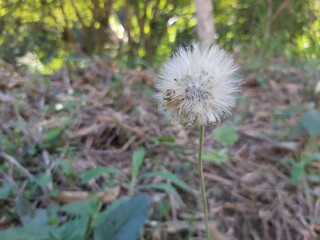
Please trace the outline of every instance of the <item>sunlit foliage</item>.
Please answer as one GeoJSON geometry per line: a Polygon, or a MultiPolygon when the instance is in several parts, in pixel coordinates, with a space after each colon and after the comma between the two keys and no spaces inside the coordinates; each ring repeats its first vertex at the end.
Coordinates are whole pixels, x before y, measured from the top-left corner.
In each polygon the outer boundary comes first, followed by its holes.
{"type": "MultiPolygon", "coordinates": [[[[18,57],[22,56],[29,52],[35,53],[47,69],[56,69],[73,56],[79,56],[98,55],[115,59],[129,67],[142,66],[147,67],[160,62],[171,54],[173,49],[179,45],[189,43],[195,40],[195,6],[193,1],[181,0],[93,0],[89,1],[81,0],[8,0],[0,2],[0,58],[10,63],[15,63],[18,57]]],[[[270,1],[242,0],[213,0],[215,20],[217,31],[217,42],[230,50],[248,45],[263,52],[284,54],[288,57],[298,56],[309,59],[316,59],[320,53],[319,47],[320,17],[320,2],[316,0],[299,1],[277,0],[270,1]]]]}

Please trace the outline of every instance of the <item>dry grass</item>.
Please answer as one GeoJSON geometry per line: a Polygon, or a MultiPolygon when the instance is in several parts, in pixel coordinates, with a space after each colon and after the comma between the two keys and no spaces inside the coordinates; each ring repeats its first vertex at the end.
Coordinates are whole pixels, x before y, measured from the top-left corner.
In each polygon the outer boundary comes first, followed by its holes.
{"type": "MultiPolygon", "coordinates": [[[[151,96],[155,78],[154,73],[147,71],[120,71],[110,63],[99,61],[81,69],[63,69],[54,76],[34,76],[20,72],[11,66],[0,66],[0,134],[8,137],[8,141],[0,138],[0,164],[8,163],[8,171],[0,171],[0,178],[13,182],[22,181],[40,172],[45,172],[52,176],[52,182],[41,191],[48,197],[34,199],[35,204],[48,205],[53,201],[66,202],[65,198],[52,198],[47,194],[55,183],[63,193],[85,194],[92,190],[102,190],[97,180],[85,185],[81,184],[76,175],[67,178],[55,164],[58,159],[67,159],[78,174],[97,165],[117,167],[129,175],[132,151],[141,146],[148,150],[142,171],[147,172],[165,169],[175,173],[188,182],[194,190],[193,194],[179,190],[187,206],[180,206],[173,197],[169,197],[171,208],[170,215],[154,224],[148,223],[145,228],[147,234],[152,235],[152,239],[200,239],[203,234],[202,215],[197,207],[198,182],[195,169],[196,165],[197,132],[193,129],[169,125],[158,113],[151,96]],[[44,147],[48,132],[57,128],[62,128],[56,139],[44,147]],[[174,143],[153,141],[152,136],[170,136],[176,138],[174,143]],[[62,110],[54,110],[60,104],[64,105],[62,110]],[[193,231],[190,225],[190,218],[194,220],[193,231]],[[43,79],[50,79],[47,85],[43,79]],[[186,162],[190,167],[183,167],[186,162]]],[[[303,84],[301,74],[294,69],[288,69],[286,79],[276,70],[269,70],[265,73],[269,77],[267,86],[259,88],[253,75],[247,77],[247,83],[244,87],[244,95],[249,98],[250,104],[240,105],[235,116],[243,119],[242,123],[238,125],[239,141],[229,149],[231,160],[221,164],[205,163],[205,173],[212,230],[217,239],[263,239],[267,240],[300,239],[319,239],[320,230],[319,219],[320,210],[319,185],[309,182],[304,177],[299,186],[293,185],[290,181],[290,164],[282,159],[286,157],[295,158],[305,147],[305,140],[303,136],[291,142],[286,142],[286,132],[273,131],[273,116],[291,106],[302,103],[303,84]]],[[[13,204],[10,200],[0,201],[3,217],[0,221],[2,227],[14,224],[5,218],[6,212],[13,204]]],[[[120,189],[107,194],[108,202],[127,192],[128,186],[122,182],[118,182],[120,189]]],[[[212,129],[207,129],[205,145],[205,149],[220,147],[211,137],[212,129]]],[[[156,206],[156,199],[166,198],[165,194],[149,190],[156,206]]],[[[297,122],[297,118],[281,120],[288,129],[297,122]]],[[[16,185],[16,193],[24,191],[23,185],[16,185]]],[[[308,166],[318,171],[320,166],[315,164],[308,166]]]]}

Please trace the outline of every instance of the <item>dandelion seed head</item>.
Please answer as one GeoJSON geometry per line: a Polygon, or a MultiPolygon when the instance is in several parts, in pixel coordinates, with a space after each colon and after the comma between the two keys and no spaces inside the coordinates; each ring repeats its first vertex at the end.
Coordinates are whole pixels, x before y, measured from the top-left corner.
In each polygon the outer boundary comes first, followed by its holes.
{"type": "Polygon", "coordinates": [[[180,48],[174,56],[164,64],[160,70],[156,86],[158,92],[156,96],[161,112],[167,117],[172,120],[188,126],[197,125],[213,125],[221,122],[221,120],[231,113],[231,109],[234,107],[236,100],[236,94],[239,90],[241,79],[237,77],[237,72],[238,68],[230,55],[216,45],[210,47],[202,48],[197,43],[185,48],[180,48]]]}

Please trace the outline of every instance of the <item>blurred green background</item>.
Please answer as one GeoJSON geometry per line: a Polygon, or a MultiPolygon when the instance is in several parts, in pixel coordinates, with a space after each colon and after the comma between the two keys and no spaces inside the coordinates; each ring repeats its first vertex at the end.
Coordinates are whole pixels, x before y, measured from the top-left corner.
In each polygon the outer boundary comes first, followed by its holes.
{"type": "MultiPolygon", "coordinates": [[[[181,0],[93,0],[89,1],[81,0],[8,0],[0,2],[0,58],[9,63],[17,63],[17,57],[23,56],[29,52],[33,53],[33,61],[35,65],[43,64],[37,69],[46,72],[59,69],[63,65],[80,57],[96,55],[106,58],[114,59],[124,66],[129,67],[145,67],[156,66],[170,55],[178,45],[195,41],[196,37],[194,29],[196,24],[195,13],[195,5],[193,1],[181,0]]],[[[215,22],[217,31],[216,38],[217,43],[227,49],[247,55],[251,53],[264,58],[268,56],[282,56],[294,61],[319,60],[320,50],[320,2],[316,0],[218,0],[213,1],[215,22]]]]}

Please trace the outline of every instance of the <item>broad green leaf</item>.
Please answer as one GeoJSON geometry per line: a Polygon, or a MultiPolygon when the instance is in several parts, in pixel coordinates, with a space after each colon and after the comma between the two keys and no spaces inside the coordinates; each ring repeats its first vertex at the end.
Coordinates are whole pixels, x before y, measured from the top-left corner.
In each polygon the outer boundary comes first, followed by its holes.
{"type": "Polygon", "coordinates": [[[319,184],[320,182],[320,176],[317,174],[308,174],[307,177],[308,181],[312,182],[310,183],[315,183],[319,184]]]}
{"type": "Polygon", "coordinates": [[[81,183],[84,184],[88,182],[92,179],[96,178],[104,174],[125,175],[118,169],[113,167],[107,167],[99,166],[95,168],[93,168],[87,171],[82,173],[80,177],[81,177],[81,183]]]}
{"type": "Polygon", "coordinates": [[[162,137],[158,137],[158,141],[161,142],[167,142],[174,143],[176,140],[176,138],[171,136],[164,136],[162,137]]]}
{"type": "Polygon", "coordinates": [[[28,233],[27,232],[23,227],[16,227],[14,228],[9,228],[4,230],[0,230],[0,232],[1,240],[33,240],[38,240],[28,233]]]}
{"type": "Polygon", "coordinates": [[[205,160],[214,162],[220,164],[229,161],[228,150],[227,148],[221,148],[223,149],[219,149],[203,152],[203,159],[205,160]]]}
{"type": "Polygon", "coordinates": [[[313,137],[320,135],[320,110],[311,110],[306,112],[300,117],[301,124],[310,136],[313,137]]]}
{"type": "Polygon", "coordinates": [[[89,223],[89,216],[85,217],[82,217],[78,219],[72,220],[65,223],[61,226],[52,234],[55,238],[60,240],[64,239],[69,240],[87,240],[86,235],[89,223]]]}
{"type": "Polygon", "coordinates": [[[129,200],[128,199],[127,197],[122,197],[118,199],[112,202],[112,203],[108,208],[101,212],[99,214],[94,220],[93,225],[94,227],[97,226],[102,223],[107,216],[114,210],[117,208],[123,203],[129,200]]]}
{"type": "Polygon", "coordinates": [[[94,240],[134,240],[138,239],[141,229],[148,216],[148,212],[150,205],[150,201],[148,196],[144,194],[135,197],[121,204],[108,215],[103,222],[98,225],[94,228],[94,240]]]}
{"type": "Polygon", "coordinates": [[[237,130],[234,124],[230,122],[220,126],[214,130],[213,135],[214,139],[224,145],[232,145],[236,143],[239,139],[239,134],[238,136],[237,130]]]}
{"type": "Polygon", "coordinates": [[[23,224],[23,225],[27,225],[33,218],[35,215],[36,210],[32,204],[25,198],[22,196],[15,198],[15,208],[19,216],[20,220],[23,224]]]}
{"type": "MultiPolygon", "coordinates": [[[[25,226],[27,227],[20,227],[10,228],[6,230],[2,231],[0,231],[1,240],[53,240],[52,235],[56,230],[58,228],[55,226],[45,225],[43,226],[31,227],[25,226]]],[[[60,237],[59,240],[61,239],[60,237]]]]}
{"type": "Polygon", "coordinates": [[[156,172],[152,172],[143,174],[139,176],[139,178],[154,177],[158,177],[163,178],[170,181],[185,190],[190,191],[191,189],[191,187],[180,179],[179,177],[174,174],[169,172],[163,171],[160,171],[156,172]]]}
{"type": "Polygon", "coordinates": [[[291,168],[291,180],[294,184],[298,184],[302,179],[305,173],[304,169],[305,167],[304,163],[300,162],[298,163],[294,163],[291,168]]]}
{"type": "Polygon", "coordinates": [[[303,105],[297,105],[289,107],[280,113],[281,116],[285,118],[290,118],[297,114],[297,113],[303,109],[303,105]]]}
{"type": "Polygon", "coordinates": [[[36,209],[34,216],[26,225],[26,227],[31,228],[31,227],[36,228],[34,229],[41,227],[39,226],[44,226],[48,224],[48,214],[46,210],[44,209],[36,209]]]}
{"type": "Polygon", "coordinates": [[[85,200],[73,202],[65,205],[61,207],[61,210],[66,212],[68,215],[77,216],[89,216],[96,211],[98,201],[94,199],[87,199],[89,200],[85,200]]]}
{"type": "Polygon", "coordinates": [[[142,163],[144,159],[145,154],[145,150],[143,148],[139,148],[141,149],[135,151],[132,158],[132,167],[131,172],[132,176],[137,176],[138,173],[142,163]]]}
{"type": "Polygon", "coordinates": [[[60,194],[60,190],[57,184],[58,183],[54,183],[53,182],[52,187],[50,190],[49,195],[52,197],[58,197],[60,194]]]}
{"type": "Polygon", "coordinates": [[[59,160],[57,163],[57,164],[62,170],[65,175],[70,176],[74,174],[74,170],[72,165],[70,161],[66,160],[59,160]]]}
{"type": "Polygon", "coordinates": [[[8,182],[4,182],[0,188],[0,200],[2,200],[7,199],[10,195],[12,189],[12,185],[8,182]]]}
{"type": "Polygon", "coordinates": [[[16,209],[20,218],[21,222],[23,223],[23,227],[19,227],[10,229],[8,231],[0,232],[1,240],[7,240],[5,239],[16,240],[51,240],[51,233],[55,231],[57,227],[53,225],[49,225],[49,218],[47,210],[43,209],[34,209],[33,206],[26,200],[21,197],[16,199],[16,209]]]}
{"type": "Polygon", "coordinates": [[[46,209],[36,209],[36,211],[34,217],[26,224],[25,224],[24,228],[27,234],[28,234],[33,237],[30,239],[38,239],[40,240],[51,239],[51,232],[54,232],[57,228],[57,226],[51,225],[49,225],[49,218],[48,213],[46,209]]]}
{"type": "Polygon", "coordinates": [[[56,129],[52,129],[48,131],[44,139],[44,142],[49,142],[54,140],[60,135],[64,128],[54,128],[56,129]]]}
{"type": "Polygon", "coordinates": [[[307,155],[307,157],[309,161],[309,162],[316,161],[320,161],[320,152],[313,152],[315,153],[311,153],[307,155]]]}
{"type": "Polygon", "coordinates": [[[157,143],[159,142],[163,142],[174,143],[176,140],[176,138],[172,136],[152,136],[151,139],[152,141],[157,143]]]}
{"type": "Polygon", "coordinates": [[[293,140],[300,139],[300,137],[304,132],[305,131],[304,128],[300,122],[299,124],[292,126],[289,130],[288,134],[288,138],[289,140],[293,140]]]}
{"type": "Polygon", "coordinates": [[[31,179],[31,183],[32,182],[36,183],[39,187],[44,187],[48,186],[48,185],[52,180],[51,175],[50,175],[46,173],[40,173],[38,174],[31,179]]]}
{"type": "Polygon", "coordinates": [[[166,198],[164,198],[156,204],[155,205],[153,209],[152,219],[154,220],[167,219],[169,215],[170,217],[170,213],[172,210],[172,205],[170,199],[166,198]]]}
{"type": "Polygon", "coordinates": [[[320,161],[320,152],[309,152],[307,153],[303,153],[301,156],[301,160],[305,165],[312,162],[316,161],[320,161]]]}
{"type": "Polygon", "coordinates": [[[145,152],[146,151],[142,148],[139,148],[141,149],[135,151],[132,158],[131,176],[131,180],[129,184],[129,190],[128,195],[131,196],[134,194],[134,191],[136,184],[138,173],[144,158],[145,152]]]}
{"type": "Polygon", "coordinates": [[[73,101],[75,100],[68,100],[63,102],[63,106],[66,108],[72,108],[85,105],[86,103],[84,99],[80,99],[82,100],[73,101]]]}
{"type": "Polygon", "coordinates": [[[39,146],[36,144],[34,144],[32,145],[27,148],[27,152],[30,156],[34,156],[39,150],[39,146]]]}
{"type": "Polygon", "coordinates": [[[170,184],[162,183],[155,183],[157,184],[143,185],[138,188],[143,189],[152,189],[161,190],[171,195],[175,196],[175,197],[179,203],[180,204],[183,206],[184,204],[179,194],[174,187],[173,188],[170,184]]]}

